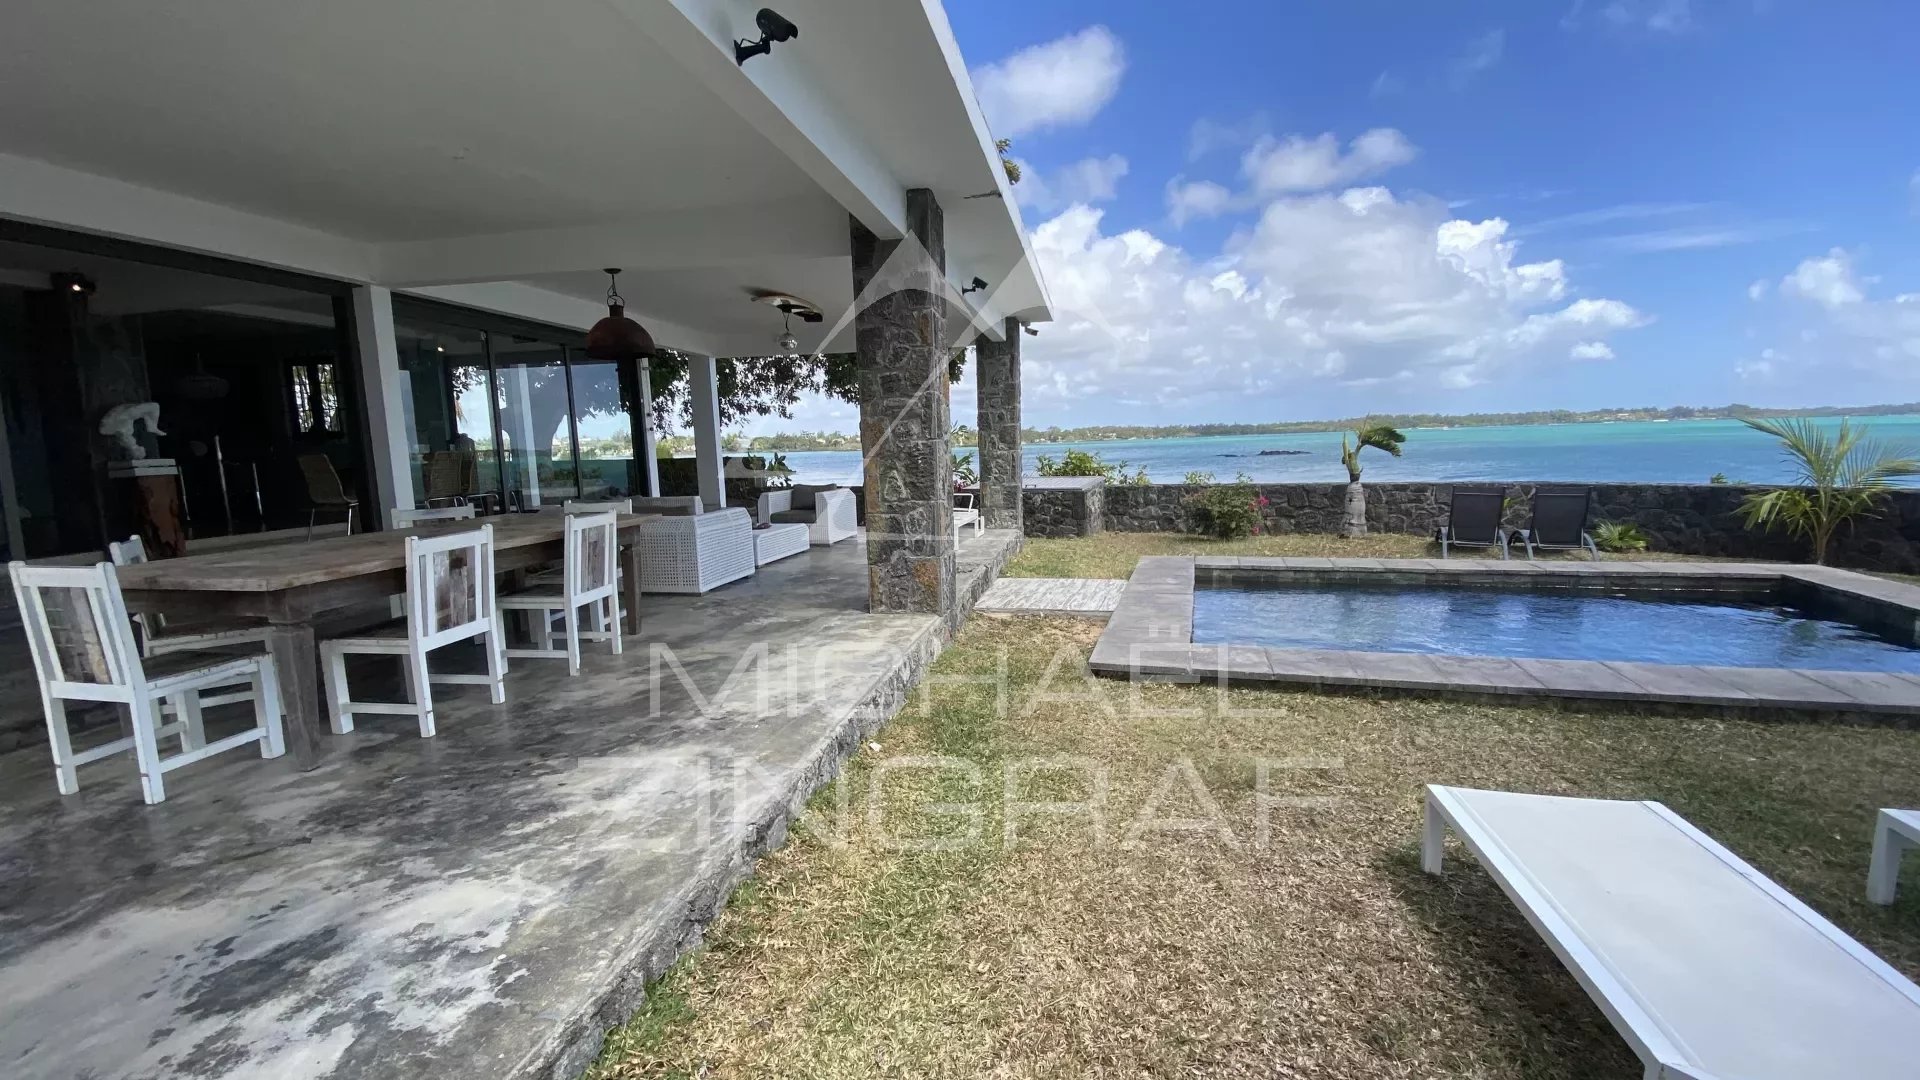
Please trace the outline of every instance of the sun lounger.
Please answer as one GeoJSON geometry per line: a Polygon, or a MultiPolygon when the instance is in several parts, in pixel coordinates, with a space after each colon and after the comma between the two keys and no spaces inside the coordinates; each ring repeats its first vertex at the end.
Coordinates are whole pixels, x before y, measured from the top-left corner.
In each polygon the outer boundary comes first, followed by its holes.
{"type": "Polygon", "coordinates": [[[1920,810],[1881,809],[1876,822],[1869,875],[1868,900],[1881,906],[1893,903],[1902,860],[1906,851],[1920,846],[1920,810]]]}
{"type": "Polygon", "coordinates": [[[1645,1077],[1699,1080],[1896,1080],[1920,1076],[1920,989],[1815,912],[1659,803],[1584,799],[1428,786],[1422,868],[1440,874],[1445,829],[1458,835],[1625,1038],[1645,1065],[1645,1077]]]}
{"type": "Polygon", "coordinates": [[[1443,558],[1450,557],[1451,546],[1499,547],[1503,559],[1508,557],[1508,532],[1502,526],[1505,497],[1502,491],[1456,489],[1451,493],[1448,522],[1438,532],[1443,558]]]}
{"type": "Polygon", "coordinates": [[[1599,557],[1597,546],[1586,530],[1592,492],[1588,489],[1553,491],[1536,491],[1532,500],[1529,528],[1517,530],[1526,548],[1528,559],[1533,559],[1536,550],[1566,550],[1585,551],[1596,561],[1599,557]]]}

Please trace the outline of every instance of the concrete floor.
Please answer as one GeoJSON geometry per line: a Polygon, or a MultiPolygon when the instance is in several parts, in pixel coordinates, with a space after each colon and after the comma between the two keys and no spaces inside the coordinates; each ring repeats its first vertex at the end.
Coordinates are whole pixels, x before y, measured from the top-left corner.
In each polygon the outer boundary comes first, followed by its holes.
{"type": "MultiPolygon", "coordinates": [[[[864,555],[859,541],[811,550],[702,597],[648,597],[644,634],[619,658],[593,648],[578,679],[556,661],[515,660],[505,706],[489,706],[481,688],[437,687],[438,738],[420,740],[406,717],[362,717],[357,733],[330,739],[323,765],[309,774],[238,750],[170,774],[166,804],[143,806],[130,755],[82,767],[80,794],[59,798],[42,745],[0,757],[0,1075],[14,1080],[197,1077],[572,1077],[593,1058],[604,1030],[640,1005],[643,985],[692,944],[759,853],[783,842],[790,814],[898,704],[943,640],[934,617],[866,613],[864,555]]],[[[962,545],[963,596],[978,597],[1019,538],[991,532],[962,545]]]]}

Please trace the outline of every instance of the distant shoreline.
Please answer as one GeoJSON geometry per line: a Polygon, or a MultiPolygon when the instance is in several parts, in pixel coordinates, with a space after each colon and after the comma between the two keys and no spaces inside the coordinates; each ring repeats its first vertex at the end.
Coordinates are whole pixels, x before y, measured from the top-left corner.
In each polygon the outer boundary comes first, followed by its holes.
{"type": "MultiPolygon", "coordinates": [[[[1718,407],[1689,407],[1538,411],[1470,414],[1376,414],[1368,417],[1256,424],[1120,425],[1067,428],[1023,429],[1022,440],[1027,446],[1160,439],[1311,434],[1345,430],[1362,420],[1413,430],[1517,426],[1544,426],[1636,422],[1711,420],[1774,417],[1857,417],[1920,414],[1920,402],[1864,406],[1770,409],[1734,404],[1718,407]]],[[[745,443],[744,452],[788,452],[860,450],[859,437],[832,432],[801,432],[753,437],[745,443]]],[[[964,426],[955,430],[952,444],[958,448],[976,445],[974,431],[964,426]]]]}

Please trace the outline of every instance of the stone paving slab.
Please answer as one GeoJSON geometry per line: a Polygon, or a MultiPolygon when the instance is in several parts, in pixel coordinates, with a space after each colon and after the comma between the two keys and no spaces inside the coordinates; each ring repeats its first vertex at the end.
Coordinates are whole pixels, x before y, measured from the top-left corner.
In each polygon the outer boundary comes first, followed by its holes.
{"type": "Polygon", "coordinates": [[[976,610],[984,612],[1077,616],[1107,616],[1116,609],[1127,584],[1125,580],[1111,579],[1001,578],[988,588],[976,605],[976,610]]]}

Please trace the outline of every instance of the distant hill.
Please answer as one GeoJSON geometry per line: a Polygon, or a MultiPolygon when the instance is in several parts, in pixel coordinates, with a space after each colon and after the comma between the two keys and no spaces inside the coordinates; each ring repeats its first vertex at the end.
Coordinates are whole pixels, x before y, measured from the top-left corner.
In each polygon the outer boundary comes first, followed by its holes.
{"type": "MultiPolygon", "coordinates": [[[[1920,414],[1920,402],[1866,406],[1769,409],[1735,403],[1719,407],[1615,408],[1584,411],[1561,410],[1460,414],[1384,414],[1328,420],[1235,424],[1212,423],[1171,425],[1107,425],[1023,430],[1023,441],[1036,444],[1093,442],[1138,439],[1297,434],[1348,429],[1362,419],[1403,428],[1467,427],[1596,423],[1626,421],[1728,419],[1787,416],[1860,416],[1920,414]]],[[[754,437],[745,448],[754,451],[859,450],[858,436],[823,432],[804,432],[754,437]]],[[[974,446],[974,432],[963,426],[955,430],[954,446],[974,446]]]]}

